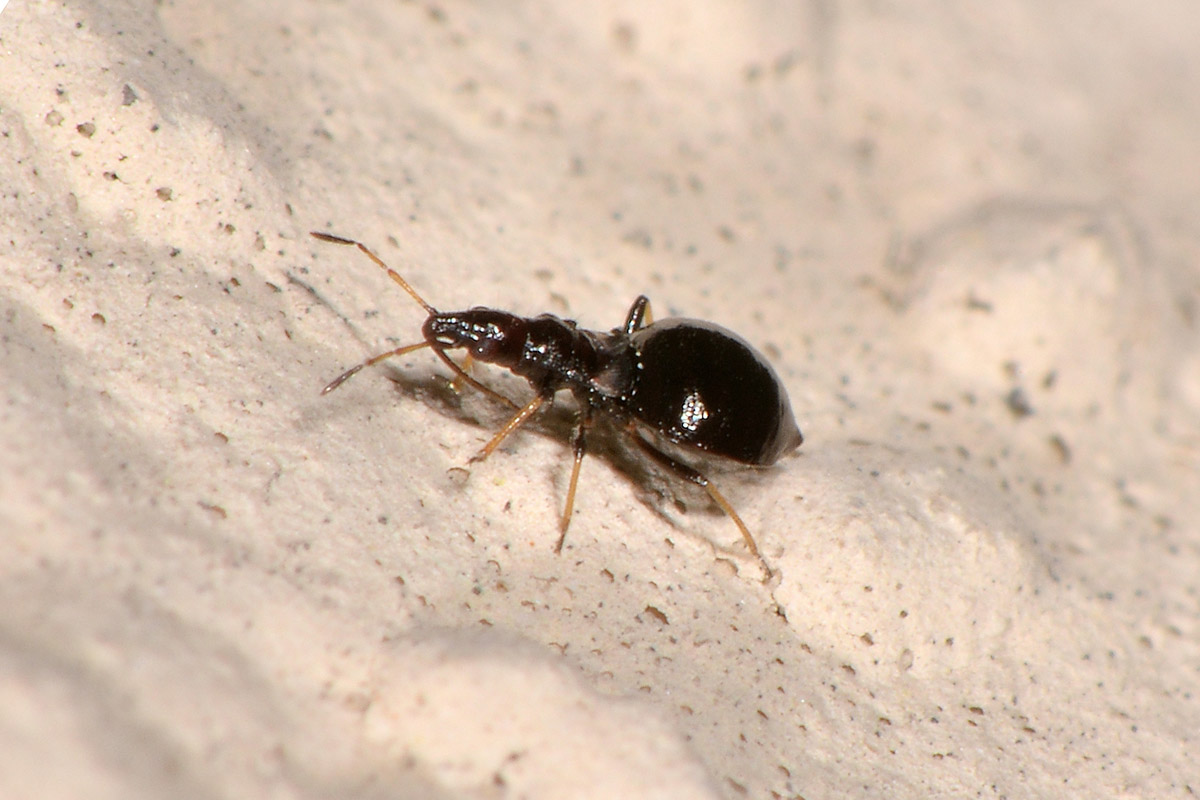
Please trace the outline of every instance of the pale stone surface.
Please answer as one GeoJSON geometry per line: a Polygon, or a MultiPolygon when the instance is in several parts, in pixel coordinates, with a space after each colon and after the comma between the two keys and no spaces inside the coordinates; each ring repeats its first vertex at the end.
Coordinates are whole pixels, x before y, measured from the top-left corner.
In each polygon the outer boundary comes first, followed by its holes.
{"type": "MultiPolygon", "coordinates": [[[[1199,791],[1200,674],[1200,342],[1196,330],[1200,221],[1194,146],[1200,139],[1200,61],[1194,4],[1000,4],[355,3],[11,3],[0,18],[0,378],[0,797],[65,797],[1174,797],[1199,791]],[[569,403],[466,472],[461,468],[506,414],[475,394],[455,399],[435,358],[419,351],[321,398],[319,388],[361,357],[417,339],[422,311],[359,253],[308,238],[313,228],[364,239],[440,308],[488,305],[611,328],[641,291],[657,312],[714,319],[765,349],[787,384],[807,443],[763,475],[719,475],[780,575],[764,587],[733,526],[690,491],[641,472],[612,439],[586,464],[565,553],[551,552],[568,472],[569,403]]],[[[522,382],[481,369],[481,376],[516,397],[522,382]]]]}

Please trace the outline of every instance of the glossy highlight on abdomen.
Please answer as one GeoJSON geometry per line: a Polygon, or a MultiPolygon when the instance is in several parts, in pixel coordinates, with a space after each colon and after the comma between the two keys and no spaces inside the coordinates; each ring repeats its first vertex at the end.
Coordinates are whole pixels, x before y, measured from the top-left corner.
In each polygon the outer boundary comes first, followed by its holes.
{"type": "Polygon", "coordinates": [[[631,338],[640,369],[635,391],[630,399],[629,410],[639,419],[671,441],[751,465],[769,466],[802,443],[802,436],[796,424],[785,389],[767,360],[738,335],[713,323],[691,319],[669,319],[636,331],[631,338]]]}

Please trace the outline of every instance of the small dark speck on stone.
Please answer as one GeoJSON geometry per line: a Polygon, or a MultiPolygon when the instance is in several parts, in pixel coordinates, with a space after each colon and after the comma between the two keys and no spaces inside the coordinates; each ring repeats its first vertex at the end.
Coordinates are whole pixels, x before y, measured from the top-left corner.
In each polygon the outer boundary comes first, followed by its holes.
{"type": "Polygon", "coordinates": [[[993,309],[993,304],[972,294],[967,297],[966,306],[968,310],[990,313],[993,309]]]}
{"type": "Polygon", "coordinates": [[[647,249],[651,249],[653,245],[653,239],[650,233],[646,229],[638,228],[627,233],[622,237],[624,242],[647,249]]]}
{"type": "Polygon", "coordinates": [[[666,614],[654,606],[647,605],[644,610],[645,613],[661,624],[665,625],[669,624],[666,614]]]}
{"type": "Polygon", "coordinates": [[[1005,399],[1006,404],[1014,417],[1021,418],[1029,416],[1033,414],[1034,410],[1026,394],[1021,388],[1017,387],[1010,392],[1005,399]]]}
{"type": "Polygon", "coordinates": [[[1058,456],[1060,460],[1063,464],[1069,464],[1072,457],[1071,449],[1065,440],[1061,435],[1055,434],[1049,437],[1049,444],[1058,456]]]}
{"type": "Polygon", "coordinates": [[[638,41],[637,29],[633,24],[626,22],[620,22],[614,26],[612,33],[613,42],[618,50],[627,53],[632,53],[637,49],[638,41]]]}

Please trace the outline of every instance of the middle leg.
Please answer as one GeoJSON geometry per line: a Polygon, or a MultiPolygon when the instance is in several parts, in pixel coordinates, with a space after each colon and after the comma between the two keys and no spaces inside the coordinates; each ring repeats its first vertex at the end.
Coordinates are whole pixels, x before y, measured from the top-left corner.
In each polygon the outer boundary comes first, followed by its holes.
{"type": "Polygon", "coordinates": [[[592,407],[585,405],[580,413],[573,441],[573,465],[569,483],[565,507],[560,523],[560,536],[554,548],[556,553],[561,553],[565,538],[571,519],[578,480],[582,463],[586,450],[586,432],[591,424],[592,407]]]}

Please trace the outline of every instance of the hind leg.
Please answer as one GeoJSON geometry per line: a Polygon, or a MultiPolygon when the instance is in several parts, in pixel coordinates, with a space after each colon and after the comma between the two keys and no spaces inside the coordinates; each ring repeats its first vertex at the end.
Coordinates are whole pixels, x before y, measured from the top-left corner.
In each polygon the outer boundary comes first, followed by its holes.
{"type": "Polygon", "coordinates": [[[759,561],[766,573],[765,581],[770,579],[775,573],[761,553],[756,541],[743,521],[729,502],[704,474],[660,451],[635,433],[631,433],[633,439],[653,460],[669,469],[681,478],[704,488],[713,501],[737,526],[751,554],[759,561]]]}

